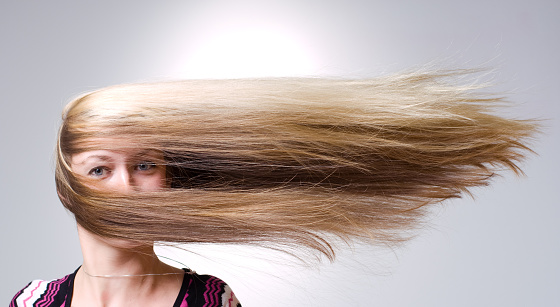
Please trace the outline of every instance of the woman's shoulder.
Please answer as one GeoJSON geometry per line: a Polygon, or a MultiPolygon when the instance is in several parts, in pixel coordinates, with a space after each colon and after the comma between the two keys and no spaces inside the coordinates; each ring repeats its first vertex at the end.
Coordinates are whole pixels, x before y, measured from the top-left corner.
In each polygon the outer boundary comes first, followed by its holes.
{"type": "Polygon", "coordinates": [[[72,289],[71,285],[75,273],[72,273],[61,278],[53,280],[33,280],[28,284],[14,296],[9,306],[9,307],[26,306],[40,306],[51,307],[49,306],[57,307],[64,306],[66,298],[69,292],[71,293],[72,289]]]}
{"type": "Polygon", "coordinates": [[[186,274],[177,300],[175,306],[190,306],[234,307],[242,307],[232,290],[226,282],[219,278],[211,275],[200,275],[193,271],[185,269],[186,274]]]}
{"type": "MultiPolygon", "coordinates": [[[[185,269],[185,277],[182,284],[180,292],[173,307],[181,307],[185,306],[192,307],[202,306],[215,307],[241,307],[240,303],[231,289],[228,284],[221,279],[211,275],[200,275],[193,271],[185,269]]],[[[72,296],[73,281],[75,276],[75,272],[56,280],[34,280],[27,285],[15,295],[8,307],[29,306],[62,307],[66,305],[67,298],[72,296]]]]}

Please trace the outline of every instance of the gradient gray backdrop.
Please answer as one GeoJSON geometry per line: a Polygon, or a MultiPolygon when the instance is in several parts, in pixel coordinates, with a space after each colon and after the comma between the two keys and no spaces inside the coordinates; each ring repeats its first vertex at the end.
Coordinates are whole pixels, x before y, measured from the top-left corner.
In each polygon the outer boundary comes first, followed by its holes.
{"type": "Polygon", "coordinates": [[[385,251],[359,246],[344,248],[337,262],[308,268],[299,266],[279,255],[233,247],[202,248],[204,256],[177,252],[180,261],[200,272],[216,274],[228,281],[245,306],[560,306],[560,252],[559,141],[560,1],[357,1],[353,0],[337,1],[212,1],[3,1],[0,5],[0,121],[1,263],[0,304],[7,304],[16,291],[35,278],[54,279],[72,272],[82,261],[73,219],[60,205],[54,188],[52,155],[60,111],[70,97],[85,91],[122,82],[216,76],[259,76],[271,74],[374,76],[441,59],[450,66],[472,67],[481,65],[495,67],[497,89],[513,91],[510,97],[519,105],[508,116],[544,118],[545,134],[533,145],[536,152],[524,165],[528,177],[519,179],[510,174],[494,180],[492,188],[476,190],[476,199],[457,200],[437,209],[429,227],[403,248],[385,251]],[[276,41],[287,48],[280,53],[276,41]]]}

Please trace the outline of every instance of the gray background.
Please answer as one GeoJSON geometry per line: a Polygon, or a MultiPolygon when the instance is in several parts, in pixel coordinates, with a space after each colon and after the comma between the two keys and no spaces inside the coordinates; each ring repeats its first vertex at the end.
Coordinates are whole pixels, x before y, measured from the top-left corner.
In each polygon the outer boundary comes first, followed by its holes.
{"type": "Polygon", "coordinates": [[[7,304],[10,298],[32,278],[55,279],[71,272],[82,262],[73,219],[60,205],[54,189],[52,152],[61,109],[70,97],[88,90],[124,82],[201,77],[233,77],[275,75],[322,75],[375,76],[434,61],[450,66],[469,67],[486,66],[498,68],[494,76],[498,90],[508,90],[517,107],[506,112],[508,116],[542,118],[545,132],[533,145],[537,154],[523,164],[527,177],[517,178],[511,174],[495,179],[492,187],[475,191],[476,199],[456,200],[435,209],[429,226],[402,249],[385,250],[364,246],[343,247],[337,262],[305,267],[283,256],[259,250],[230,247],[187,247],[191,252],[161,251],[203,273],[212,273],[228,281],[245,306],[560,306],[560,247],[558,163],[559,137],[558,73],[560,69],[560,6],[558,1],[292,1],[210,1],[3,1],[0,5],[0,145],[0,168],[2,264],[0,304],[7,304]]]}

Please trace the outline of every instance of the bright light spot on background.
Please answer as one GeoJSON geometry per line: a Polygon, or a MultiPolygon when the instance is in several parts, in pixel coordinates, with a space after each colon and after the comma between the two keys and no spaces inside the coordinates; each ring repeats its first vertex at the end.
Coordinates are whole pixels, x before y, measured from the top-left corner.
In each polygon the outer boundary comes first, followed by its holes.
{"type": "Polygon", "coordinates": [[[183,76],[191,78],[225,78],[312,75],[316,69],[309,51],[304,45],[298,42],[296,38],[284,33],[267,29],[257,29],[253,28],[247,29],[239,29],[227,30],[215,35],[210,35],[196,45],[180,67],[183,76]]]}
{"type": "Polygon", "coordinates": [[[325,50],[333,49],[324,45],[318,32],[309,26],[311,14],[308,7],[301,1],[287,0],[280,2],[269,2],[254,0],[246,0],[244,5],[237,1],[209,1],[185,4],[183,9],[176,9],[155,23],[152,32],[158,33],[156,41],[153,45],[161,56],[157,68],[165,67],[162,75],[174,78],[209,78],[214,79],[227,78],[304,76],[315,76],[324,74],[325,50]]]}

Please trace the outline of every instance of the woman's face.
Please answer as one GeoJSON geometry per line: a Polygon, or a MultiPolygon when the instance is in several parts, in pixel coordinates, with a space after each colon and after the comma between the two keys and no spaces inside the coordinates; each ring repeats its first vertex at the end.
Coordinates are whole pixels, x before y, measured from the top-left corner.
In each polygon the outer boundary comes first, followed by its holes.
{"type": "MultiPolygon", "coordinates": [[[[146,192],[160,190],[166,186],[166,168],[164,164],[164,157],[162,152],[154,150],[125,149],[116,151],[112,150],[97,150],[87,151],[75,154],[71,158],[71,167],[73,172],[88,179],[86,183],[90,188],[102,191],[130,194],[137,192],[146,192]]],[[[91,234],[78,225],[78,230],[82,244],[85,245],[92,241],[99,242],[115,247],[129,249],[144,249],[146,245],[121,239],[99,237],[91,234]]]]}
{"type": "Polygon", "coordinates": [[[88,185],[91,183],[92,188],[106,191],[127,193],[155,191],[165,187],[166,177],[166,169],[163,163],[164,159],[162,152],[151,150],[126,149],[117,151],[107,150],[96,150],[83,152],[76,154],[71,157],[71,167],[74,172],[89,179],[88,185]]]}

